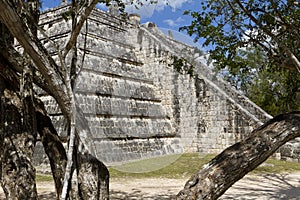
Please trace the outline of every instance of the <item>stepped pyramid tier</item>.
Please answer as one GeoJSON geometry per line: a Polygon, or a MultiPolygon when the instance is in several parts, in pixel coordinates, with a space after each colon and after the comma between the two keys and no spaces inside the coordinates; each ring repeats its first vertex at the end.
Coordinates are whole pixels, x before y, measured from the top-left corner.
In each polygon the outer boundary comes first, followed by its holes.
{"type": "MultiPolygon", "coordinates": [[[[139,24],[139,16],[131,15],[127,20],[95,8],[83,27],[77,41],[78,57],[78,76],[75,89],[77,102],[84,114],[90,128],[97,151],[97,157],[107,164],[112,164],[125,161],[186,152],[195,152],[216,153],[244,138],[252,130],[272,117],[217,76],[205,65],[199,61],[200,51],[163,34],[153,23],[139,24]],[[172,66],[174,57],[184,57],[194,68],[194,74],[180,73],[172,66]]],[[[71,21],[65,20],[62,14],[68,11],[68,6],[62,6],[45,12],[41,15],[40,24],[52,40],[63,47],[71,33],[71,21]]],[[[64,134],[62,115],[54,100],[41,91],[41,97],[44,101],[55,125],[63,138],[64,134]]],[[[57,51],[44,37],[40,36],[47,47],[52,53],[53,57],[57,59],[57,51]]]]}

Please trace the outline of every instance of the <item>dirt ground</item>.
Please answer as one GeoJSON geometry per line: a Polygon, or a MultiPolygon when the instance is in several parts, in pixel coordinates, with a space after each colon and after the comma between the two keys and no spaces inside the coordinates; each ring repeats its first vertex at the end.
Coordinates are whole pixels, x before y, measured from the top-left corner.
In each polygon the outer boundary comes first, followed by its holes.
{"type": "MultiPolygon", "coordinates": [[[[233,185],[223,196],[218,199],[223,200],[230,200],[228,199],[237,200],[300,200],[300,172],[289,174],[275,174],[253,175],[248,175],[233,185]]],[[[126,199],[135,200],[139,199],[156,200],[163,200],[172,199],[172,196],[178,193],[183,187],[187,179],[143,179],[141,180],[112,180],[111,187],[111,199],[126,199]]]]}
{"type": "MultiPolygon", "coordinates": [[[[223,200],[267,200],[300,200],[300,172],[289,174],[275,174],[253,175],[248,175],[233,185],[220,199],[223,200]]],[[[172,199],[173,195],[177,194],[180,189],[182,189],[187,179],[167,179],[163,178],[159,179],[150,178],[144,179],[120,179],[112,178],[110,185],[110,198],[113,200],[137,200],[141,199],[150,200],[163,200],[172,199]]],[[[54,187],[53,182],[42,182],[37,184],[40,199],[45,199],[49,200],[55,198],[54,187]]],[[[4,199],[3,192],[0,188],[0,199],[4,199]]]]}

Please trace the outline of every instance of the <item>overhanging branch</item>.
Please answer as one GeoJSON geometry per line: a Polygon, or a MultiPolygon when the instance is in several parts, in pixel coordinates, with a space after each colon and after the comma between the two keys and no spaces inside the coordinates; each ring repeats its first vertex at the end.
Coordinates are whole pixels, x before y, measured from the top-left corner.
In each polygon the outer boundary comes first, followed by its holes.
{"type": "Polygon", "coordinates": [[[36,36],[30,31],[22,20],[18,13],[15,9],[12,2],[7,0],[0,0],[0,19],[8,28],[11,33],[18,41],[31,58],[35,64],[37,68],[42,75],[50,90],[60,107],[66,118],[70,119],[71,112],[69,96],[65,95],[66,91],[66,88],[59,76],[55,71],[56,64],[45,48],[41,44],[36,36]]]}

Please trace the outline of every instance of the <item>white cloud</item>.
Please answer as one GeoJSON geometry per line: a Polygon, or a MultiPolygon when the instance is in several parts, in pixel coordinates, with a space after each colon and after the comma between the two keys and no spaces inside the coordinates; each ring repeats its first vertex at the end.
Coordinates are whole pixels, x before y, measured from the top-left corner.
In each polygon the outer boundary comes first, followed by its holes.
{"type": "Polygon", "coordinates": [[[174,27],[179,26],[182,21],[183,23],[184,19],[180,17],[179,16],[176,20],[168,19],[162,21],[167,24],[169,25],[167,26],[174,27]]]}
{"type": "Polygon", "coordinates": [[[182,17],[178,17],[176,20],[177,23],[180,23],[185,21],[182,17]]]}
{"type": "Polygon", "coordinates": [[[167,20],[163,20],[164,23],[168,24],[168,26],[173,27],[177,26],[177,25],[174,20],[168,19],[167,20]]]}
{"type": "MultiPolygon", "coordinates": [[[[166,8],[164,7],[171,7],[173,12],[182,7],[183,4],[186,3],[191,2],[191,0],[134,0],[135,4],[131,5],[130,3],[127,4],[125,11],[129,13],[137,13],[142,17],[147,18],[152,16],[155,10],[158,11],[162,11],[166,8]],[[140,4],[136,3],[138,2],[142,3],[140,4]],[[150,3],[153,2],[155,3],[150,3]]],[[[122,0],[126,3],[127,2],[130,2],[130,0],[122,0]]]]}
{"type": "Polygon", "coordinates": [[[170,5],[173,11],[174,11],[179,8],[181,8],[184,3],[192,2],[189,0],[170,0],[166,2],[170,3],[169,4],[169,7],[170,5]]]}

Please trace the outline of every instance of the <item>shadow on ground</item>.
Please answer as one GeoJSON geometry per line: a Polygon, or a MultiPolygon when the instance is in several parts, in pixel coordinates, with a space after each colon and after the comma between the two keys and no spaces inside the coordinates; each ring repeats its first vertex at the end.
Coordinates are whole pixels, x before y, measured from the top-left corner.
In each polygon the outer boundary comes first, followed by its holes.
{"type": "Polygon", "coordinates": [[[225,200],[225,199],[244,200],[252,200],[265,199],[272,200],[270,199],[277,200],[300,200],[300,185],[299,180],[300,182],[299,176],[293,177],[287,174],[266,174],[262,175],[246,177],[245,179],[238,182],[231,187],[220,199],[225,200]]]}
{"type": "MultiPolygon", "coordinates": [[[[219,200],[292,200],[300,200],[300,172],[289,174],[275,174],[253,175],[248,175],[233,185],[219,200]]],[[[113,181],[115,187],[112,187],[110,191],[110,200],[170,200],[183,186],[186,180],[182,180],[177,183],[178,180],[158,179],[145,179],[139,180],[118,180],[113,181]]],[[[46,200],[55,199],[56,195],[55,195],[53,183],[49,182],[50,183],[43,183],[40,191],[39,192],[39,199],[46,200]]],[[[5,199],[2,189],[0,187],[0,199],[5,199]]]]}
{"type": "MultiPolygon", "coordinates": [[[[173,192],[169,192],[170,194],[152,194],[146,193],[142,191],[137,189],[133,189],[131,192],[127,192],[116,190],[111,190],[110,193],[110,199],[113,200],[142,200],[146,199],[151,200],[168,200],[173,199],[173,192]]],[[[55,199],[56,197],[56,193],[54,192],[40,192],[39,195],[39,199],[42,200],[46,200],[55,199]]],[[[168,193],[168,191],[166,192],[167,193],[168,193]]]]}
{"type": "Polygon", "coordinates": [[[174,197],[174,193],[172,192],[169,193],[171,194],[149,194],[137,189],[135,189],[130,192],[126,192],[122,191],[112,190],[110,195],[110,199],[117,200],[125,200],[123,199],[130,200],[146,199],[153,200],[167,200],[174,199],[171,197],[174,197]]]}
{"type": "Polygon", "coordinates": [[[49,200],[57,198],[56,197],[56,193],[54,192],[42,192],[44,193],[39,193],[38,195],[40,200],[49,200]]]}

